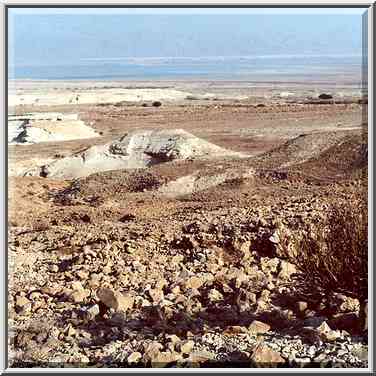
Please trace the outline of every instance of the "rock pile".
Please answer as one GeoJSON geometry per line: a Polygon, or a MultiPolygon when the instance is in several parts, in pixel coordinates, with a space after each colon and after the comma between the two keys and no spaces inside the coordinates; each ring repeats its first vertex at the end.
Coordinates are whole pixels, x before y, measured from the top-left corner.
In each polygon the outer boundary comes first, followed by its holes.
{"type": "MultiPolygon", "coordinates": [[[[300,275],[297,267],[275,253],[281,234],[276,235],[273,216],[267,217],[260,209],[186,213],[183,226],[177,217],[166,223],[152,222],[146,227],[141,223],[127,226],[111,224],[55,227],[37,233],[23,229],[13,229],[10,235],[10,260],[27,248],[34,256],[33,262],[16,262],[9,297],[14,366],[31,363],[43,366],[56,365],[114,367],[181,367],[237,365],[260,367],[367,367],[367,346],[359,324],[359,301],[343,294],[306,296],[301,294],[295,282],[295,275],[300,275]]],[[[291,213],[296,217],[304,204],[297,202],[291,213]]],[[[285,215],[286,222],[293,219],[285,215]]],[[[264,208],[269,214],[273,209],[264,208]]]]}

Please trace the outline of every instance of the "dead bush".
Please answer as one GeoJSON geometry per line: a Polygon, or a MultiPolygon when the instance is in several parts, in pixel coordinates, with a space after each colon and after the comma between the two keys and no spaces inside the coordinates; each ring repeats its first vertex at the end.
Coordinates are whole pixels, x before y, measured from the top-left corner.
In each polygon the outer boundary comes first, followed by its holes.
{"type": "Polygon", "coordinates": [[[326,219],[315,226],[306,231],[304,236],[296,243],[298,251],[294,257],[294,261],[303,273],[300,282],[307,289],[321,291],[325,294],[340,292],[363,301],[367,298],[367,274],[368,236],[367,201],[359,194],[355,194],[348,199],[329,203],[326,219]]]}

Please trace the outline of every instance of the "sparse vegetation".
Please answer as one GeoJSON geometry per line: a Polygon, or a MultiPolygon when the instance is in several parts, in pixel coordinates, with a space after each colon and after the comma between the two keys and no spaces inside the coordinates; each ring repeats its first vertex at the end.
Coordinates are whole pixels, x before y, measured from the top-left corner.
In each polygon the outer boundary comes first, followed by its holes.
{"type": "Polygon", "coordinates": [[[327,210],[326,219],[315,226],[307,230],[297,245],[298,252],[294,260],[299,267],[303,271],[305,288],[320,290],[326,294],[334,292],[342,292],[349,296],[353,296],[361,301],[367,300],[367,270],[368,236],[367,203],[362,192],[357,192],[353,189],[351,196],[346,199],[331,202],[327,210]]]}

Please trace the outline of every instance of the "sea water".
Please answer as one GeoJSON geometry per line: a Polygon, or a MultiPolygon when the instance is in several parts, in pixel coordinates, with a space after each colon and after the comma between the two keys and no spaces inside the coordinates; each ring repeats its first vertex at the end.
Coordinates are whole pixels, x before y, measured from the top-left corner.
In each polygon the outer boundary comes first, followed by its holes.
{"type": "Polygon", "coordinates": [[[363,67],[361,56],[348,55],[259,55],[251,56],[223,57],[219,56],[211,57],[167,57],[137,58],[121,57],[78,61],[70,64],[40,65],[18,65],[9,67],[9,79],[82,80],[105,80],[128,79],[142,80],[183,79],[229,79],[276,80],[321,79],[327,77],[348,81],[357,82],[361,80],[363,67]]]}

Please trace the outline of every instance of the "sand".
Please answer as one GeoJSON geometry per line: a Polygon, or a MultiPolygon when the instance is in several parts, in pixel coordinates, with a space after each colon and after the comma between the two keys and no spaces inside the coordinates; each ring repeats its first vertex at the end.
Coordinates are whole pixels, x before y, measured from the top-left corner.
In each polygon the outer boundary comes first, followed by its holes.
{"type": "Polygon", "coordinates": [[[191,94],[183,91],[172,89],[125,89],[121,88],[111,89],[101,89],[91,90],[79,90],[63,89],[58,91],[48,90],[32,90],[25,93],[20,92],[16,94],[10,94],[8,100],[10,106],[21,105],[54,105],[73,104],[114,103],[125,101],[133,102],[144,101],[153,101],[160,100],[171,101],[182,100],[191,94]]]}

